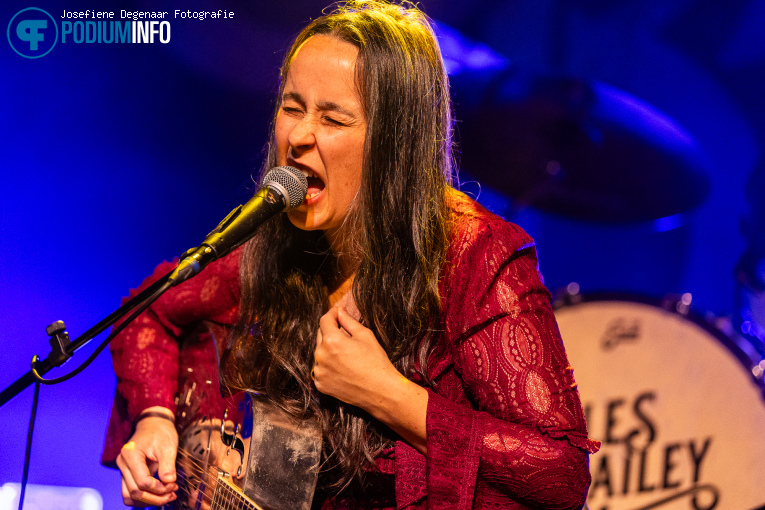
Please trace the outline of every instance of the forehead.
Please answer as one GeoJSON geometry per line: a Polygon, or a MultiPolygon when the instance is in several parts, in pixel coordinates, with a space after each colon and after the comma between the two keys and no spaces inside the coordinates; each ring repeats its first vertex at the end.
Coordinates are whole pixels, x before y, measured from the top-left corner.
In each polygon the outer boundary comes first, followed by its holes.
{"type": "Polygon", "coordinates": [[[329,35],[314,35],[302,43],[293,56],[290,62],[285,85],[285,89],[293,87],[319,86],[341,88],[346,92],[349,88],[356,94],[355,77],[355,66],[358,54],[357,47],[345,41],[329,35]]]}

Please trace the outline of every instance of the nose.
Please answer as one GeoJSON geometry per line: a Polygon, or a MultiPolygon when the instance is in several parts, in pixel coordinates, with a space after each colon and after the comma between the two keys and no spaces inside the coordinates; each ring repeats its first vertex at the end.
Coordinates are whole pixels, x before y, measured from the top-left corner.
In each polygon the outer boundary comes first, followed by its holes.
{"type": "Polygon", "coordinates": [[[290,151],[295,157],[299,157],[304,152],[314,146],[315,142],[315,138],[313,124],[311,121],[310,116],[306,115],[295,124],[288,137],[288,142],[290,147],[290,151]]]}

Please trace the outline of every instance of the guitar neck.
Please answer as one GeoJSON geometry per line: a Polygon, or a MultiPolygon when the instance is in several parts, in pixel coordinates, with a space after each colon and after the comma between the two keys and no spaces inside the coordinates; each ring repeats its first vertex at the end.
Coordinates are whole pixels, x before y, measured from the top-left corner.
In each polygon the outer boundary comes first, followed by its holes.
{"type": "Polygon", "coordinates": [[[221,475],[217,480],[217,482],[210,507],[213,510],[263,510],[261,507],[245,496],[237,486],[221,475]]]}

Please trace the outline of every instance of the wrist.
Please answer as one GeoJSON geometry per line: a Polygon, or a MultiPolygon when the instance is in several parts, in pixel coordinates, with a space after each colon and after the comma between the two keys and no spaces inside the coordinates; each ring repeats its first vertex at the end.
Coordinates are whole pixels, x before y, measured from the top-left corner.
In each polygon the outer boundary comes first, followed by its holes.
{"type": "Polygon", "coordinates": [[[163,441],[170,439],[177,441],[178,430],[174,421],[166,413],[154,412],[148,412],[140,414],[134,424],[133,437],[140,436],[161,437],[163,441]]]}
{"type": "Polygon", "coordinates": [[[395,378],[391,378],[387,384],[378,386],[380,390],[376,392],[370,406],[367,410],[372,416],[395,430],[401,427],[409,429],[416,428],[413,422],[418,422],[420,417],[425,417],[428,397],[426,389],[397,373],[395,378]]]}
{"type": "Polygon", "coordinates": [[[423,454],[427,454],[427,432],[426,427],[427,417],[428,393],[424,388],[400,375],[398,380],[392,381],[385,393],[386,397],[380,401],[380,405],[371,414],[380,421],[384,423],[398,434],[403,439],[423,454]]]}
{"type": "Polygon", "coordinates": [[[152,418],[157,418],[169,421],[175,424],[175,417],[174,413],[170,409],[160,406],[155,406],[142,410],[135,419],[136,424],[145,419],[152,418]]]}

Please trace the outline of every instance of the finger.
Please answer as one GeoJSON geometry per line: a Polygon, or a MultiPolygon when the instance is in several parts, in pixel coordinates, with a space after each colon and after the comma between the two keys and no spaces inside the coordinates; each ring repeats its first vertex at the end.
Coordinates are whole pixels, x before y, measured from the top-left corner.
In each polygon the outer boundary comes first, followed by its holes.
{"type": "Polygon", "coordinates": [[[126,461],[122,453],[116,458],[116,463],[121,472],[123,482],[126,486],[128,492],[132,492],[137,490],[137,486],[134,480],[131,470],[126,461]]]}
{"type": "Polygon", "coordinates": [[[324,334],[327,334],[336,330],[339,329],[338,322],[338,308],[333,307],[325,314],[321,318],[319,323],[321,332],[324,334]]]}
{"type": "Polygon", "coordinates": [[[123,475],[127,471],[132,480],[132,486],[128,482],[128,487],[132,492],[136,489],[139,491],[146,491],[155,494],[164,495],[173,491],[175,487],[173,483],[166,484],[154,478],[148,464],[152,459],[148,458],[143,452],[139,450],[123,449],[120,455],[124,463],[125,469],[121,468],[123,475]]]}
{"type": "Polygon", "coordinates": [[[349,335],[353,336],[353,335],[361,332],[366,329],[363,325],[350,315],[344,308],[339,308],[337,316],[339,326],[346,331],[349,335]]]}
{"type": "Polygon", "coordinates": [[[176,494],[172,492],[160,495],[152,494],[143,490],[139,489],[125,460],[122,456],[118,456],[116,462],[122,474],[122,494],[124,504],[128,506],[159,506],[170,502],[176,499],[176,494]]]}
{"type": "Polygon", "coordinates": [[[130,496],[132,500],[131,506],[162,506],[173,501],[177,498],[177,494],[173,493],[161,496],[154,495],[147,492],[138,491],[136,492],[131,492],[130,496]]]}
{"type": "Polygon", "coordinates": [[[131,492],[137,491],[137,488],[130,472],[121,456],[117,456],[116,463],[121,472],[121,480],[123,501],[126,506],[135,506],[135,501],[130,497],[131,492]]]}
{"type": "Polygon", "coordinates": [[[127,486],[124,478],[122,478],[121,483],[122,487],[122,491],[123,503],[127,506],[137,506],[135,501],[130,497],[130,492],[127,486]]]}
{"type": "Polygon", "coordinates": [[[165,448],[158,457],[158,475],[161,481],[167,484],[173,484],[176,480],[175,462],[176,458],[176,448],[165,448]]]}

